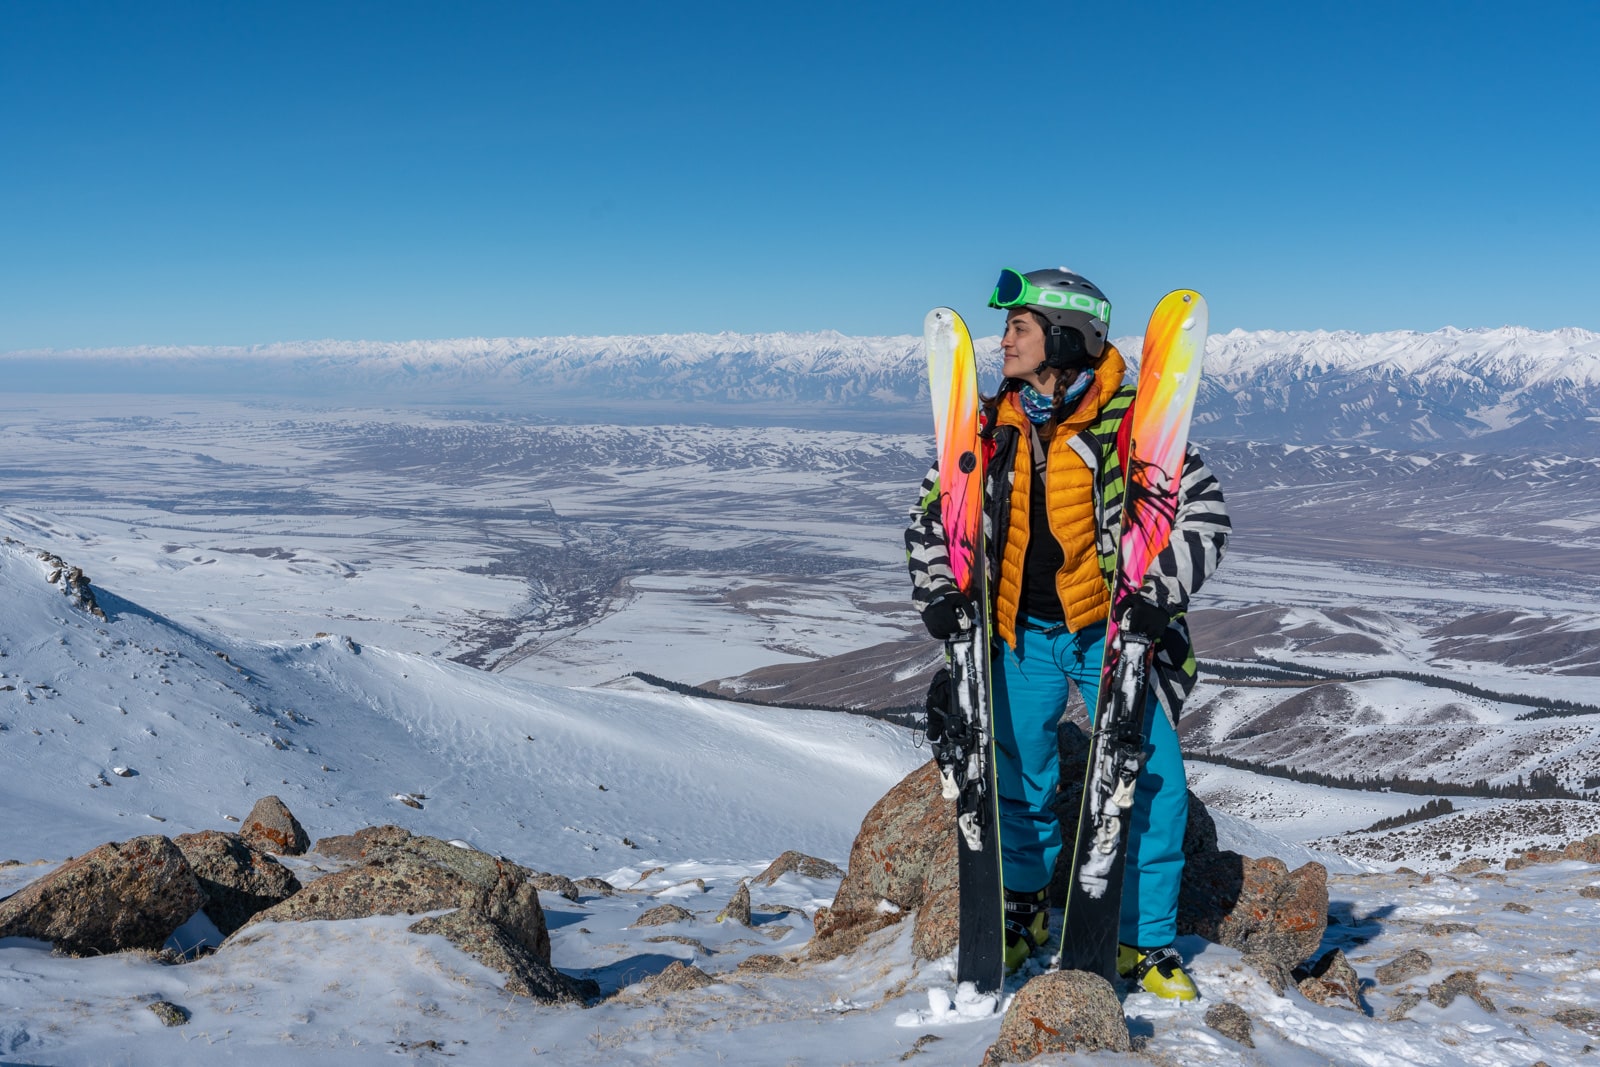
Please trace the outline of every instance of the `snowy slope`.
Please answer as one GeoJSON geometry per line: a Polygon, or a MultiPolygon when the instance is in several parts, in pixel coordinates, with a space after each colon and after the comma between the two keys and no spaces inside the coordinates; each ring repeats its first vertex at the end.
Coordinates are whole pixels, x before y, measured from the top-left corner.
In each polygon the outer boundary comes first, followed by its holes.
{"type": "MultiPolygon", "coordinates": [[[[736,888],[785,847],[841,859],[866,807],[922,758],[900,730],[844,716],[766,711],[660,695],[561,689],[329,637],[282,643],[247,641],[167,619],[99,587],[103,621],[68,599],[36,553],[16,541],[0,544],[0,804],[28,816],[0,823],[0,852],[23,863],[0,866],[0,894],[23,886],[66,856],[107,839],[217,827],[267,791],[283,796],[315,837],[383,821],[477,844],[543,870],[602,876],[619,891],[574,902],[544,893],[555,965],[619,995],[590,1010],[542,1008],[500,992],[498,977],[438,938],[408,933],[411,917],[276,926],[185,966],[167,966],[137,953],[73,961],[34,941],[0,939],[0,1047],[10,1062],[76,1065],[343,1064],[368,1061],[743,1064],[974,1064],[997,1033],[998,1015],[928,1021],[927,1008],[951,989],[951,961],[915,962],[905,923],[835,962],[763,973],[738,967],[762,953],[796,957],[836,882],[790,875],[754,891],[754,926],[711,921],[736,888]],[[676,960],[694,964],[717,978],[710,988],[659,999],[636,985],[676,960]],[[666,927],[633,925],[645,910],[670,899],[694,916],[666,927]],[[157,997],[184,1005],[190,1021],[164,1030],[146,1008],[157,997]],[[393,799],[400,791],[425,795],[421,812],[393,799]]],[[[1363,977],[1407,948],[1426,947],[1435,962],[1406,986],[1367,985],[1363,1013],[1274,994],[1234,951],[1186,937],[1178,942],[1207,997],[1197,1008],[1131,993],[1124,1006],[1146,1061],[1191,1064],[1505,1064],[1578,1062],[1588,1034],[1554,1017],[1600,999],[1600,958],[1587,932],[1600,920],[1600,902],[1578,894],[1597,880],[1592,869],[1568,863],[1483,879],[1346,874],[1332,878],[1334,922],[1324,947],[1344,946],[1363,977]],[[1381,1021],[1405,999],[1463,968],[1480,972],[1495,1013],[1464,999],[1445,1009],[1422,1001],[1402,1021],[1381,1021]],[[1246,1051],[1204,1026],[1202,1009],[1228,1000],[1255,1019],[1257,1049],[1246,1051]],[[1442,940],[1431,931],[1444,916],[1472,932],[1442,940]],[[1505,910],[1525,899],[1547,905],[1527,914],[1505,910]]],[[[1220,816],[1223,843],[1300,862],[1313,856],[1260,826],[1220,816]]],[[[1040,1062],[1075,1065],[1104,1059],[1066,1056],[1040,1062]]],[[[1338,827],[1331,808],[1314,828],[1338,827]]],[[[314,858],[291,861],[308,878],[314,858]]]]}
{"type": "Polygon", "coordinates": [[[850,716],[765,710],[659,694],[566,689],[484,673],[454,663],[362,646],[336,636],[284,644],[249,643],[181,626],[101,589],[106,622],[88,615],[46,582],[47,566],[18,542],[0,546],[0,805],[31,817],[0,823],[0,857],[57,858],[133,834],[227,828],[226,816],[242,817],[257,797],[277,793],[296,812],[313,838],[388,822],[445,838],[464,838],[535,868],[581,875],[659,857],[749,861],[793,848],[842,862],[866,809],[923,758],[903,730],[850,716]],[[419,812],[394,799],[403,792],[426,795],[419,812]]]}

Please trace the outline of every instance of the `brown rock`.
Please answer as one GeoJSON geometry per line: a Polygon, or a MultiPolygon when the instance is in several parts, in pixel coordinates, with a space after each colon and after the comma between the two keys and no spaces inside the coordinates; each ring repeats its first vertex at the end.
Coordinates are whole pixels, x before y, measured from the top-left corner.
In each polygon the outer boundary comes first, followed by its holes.
{"type": "Polygon", "coordinates": [[[1568,844],[1562,851],[1565,858],[1592,864],[1600,864],[1600,834],[1593,834],[1581,840],[1576,840],[1568,844]]]}
{"type": "Polygon", "coordinates": [[[1570,1028],[1600,1038],[1600,1012],[1594,1009],[1578,1007],[1559,1011],[1551,1015],[1550,1018],[1570,1028]]]}
{"type": "Polygon", "coordinates": [[[461,909],[441,916],[428,917],[410,926],[409,930],[417,934],[442,936],[484,965],[507,976],[504,987],[507,992],[548,1004],[582,1003],[586,998],[575,983],[552,968],[546,958],[540,958],[498,924],[469,909],[461,909]]]}
{"type": "Polygon", "coordinates": [[[1243,957],[1243,962],[1253,968],[1269,985],[1277,996],[1285,996],[1285,990],[1296,983],[1290,966],[1278,959],[1258,953],[1246,953],[1243,957]]]}
{"type": "Polygon", "coordinates": [[[615,887],[605,880],[595,877],[585,877],[575,880],[574,885],[581,891],[605,897],[613,896],[617,891],[615,887]]]}
{"type": "Polygon", "coordinates": [[[749,890],[747,882],[741,881],[738,888],[728,904],[716,918],[716,922],[733,921],[745,926],[751,926],[751,903],[749,890]]]}
{"type": "Polygon", "coordinates": [[[849,867],[833,903],[823,916],[810,950],[815,959],[829,959],[856,946],[868,933],[915,915],[921,936],[914,937],[913,951],[923,958],[938,958],[954,950],[954,911],[947,908],[956,879],[953,805],[941,798],[937,766],[930,761],[898,783],[869,812],[852,846],[849,867]],[[936,900],[941,904],[940,915],[923,918],[918,911],[936,900]],[[894,909],[881,909],[881,901],[888,901],[894,909]]]}
{"type": "Polygon", "coordinates": [[[787,958],[771,954],[754,954],[741,961],[736,968],[737,972],[760,974],[780,973],[793,970],[796,966],[795,962],[787,958]]]}
{"type": "Polygon", "coordinates": [[[675,961],[659,974],[648,980],[642,994],[649,997],[660,997],[675,993],[702,988],[716,983],[714,979],[696,967],[675,961]]]}
{"type": "Polygon", "coordinates": [[[149,835],[103,845],[72,860],[0,902],[0,937],[17,936],[51,941],[58,950],[73,955],[98,955],[133,949],[157,949],[205,903],[205,895],[179,848],[165,836],[149,835]]]}
{"type": "Polygon", "coordinates": [[[988,1048],[983,1062],[986,1067],[1003,1063],[1023,1063],[1045,1054],[1100,1050],[1131,1052],[1131,1040],[1116,992],[1105,979],[1083,971],[1055,971],[1033,978],[1017,993],[1005,1015],[996,1042],[988,1048]]]}
{"type": "Polygon", "coordinates": [[[1490,864],[1488,860],[1480,858],[1469,858],[1456,865],[1451,872],[1457,874],[1475,874],[1487,869],[1490,864]]]}
{"type": "Polygon", "coordinates": [[[1315,1003],[1326,1005],[1343,1000],[1349,1001],[1359,1013],[1367,1014],[1365,1007],[1361,1002],[1359,977],[1340,949],[1334,949],[1325,954],[1298,983],[1299,992],[1315,1003]]]}
{"type": "Polygon", "coordinates": [[[265,852],[281,855],[301,855],[309,848],[309,839],[303,827],[278,797],[268,796],[258,800],[242,824],[240,835],[246,843],[265,852]]]}
{"type": "Polygon", "coordinates": [[[1522,914],[1529,914],[1533,912],[1533,907],[1517,901],[1508,901],[1503,905],[1502,910],[1522,914]]]}
{"type": "MultiPolygon", "coordinates": [[[[1579,896],[1586,899],[1600,899],[1600,885],[1590,885],[1579,888],[1578,892],[1579,896]]],[[[1506,908],[1511,908],[1509,903],[1506,908]]],[[[1529,907],[1528,911],[1533,910],[1529,907]]]]}
{"type": "Polygon", "coordinates": [[[330,858],[351,861],[363,861],[371,851],[403,847],[413,836],[409,831],[393,825],[364,828],[351,835],[332,836],[318,840],[314,848],[316,853],[330,858]]]}
{"type": "Polygon", "coordinates": [[[580,892],[578,886],[570,879],[562,875],[539,872],[531,872],[530,878],[534,885],[540,890],[557,894],[565,899],[576,902],[580,899],[580,892]]]}
{"type": "Polygon", "coordinates": [[[532,872],[511,862],[476,850],[457,848],[435,838],[416,836],[399,848],[369,849],[366,863],[315,880],[289,899],[257,915],[246,928],[256,922],[352,919],[384,914],[408,914],[452,908],[468,908],[495,922],[544,963],[550,960],[550,943],[532,872]]]}
{"type": "Polygon", "coordinates": [[[256,914],[281,902],[300,890],[301,886],[295,875],[270,855],[248,846],[239,835],[215,830],[177,836],[174,842],[194,872],[208,900],[204,908],[205,913],[224,936],[233,933],[256,914]]]}
{"type": "Polygon", "coordinates": [[[1398,1001],[1386,1014],[1387,1021],[1394,1022],[1406,1019],[1410,1011],[1423,1001],[1422,993],[1408,992],[1400,995],[1398,1001]]]}
{"type": "Polygon", "coordinates": [[[671,904],[662,904],[645,912],[632,926],[636,928],[649,926],[662,925],[685,921],[694,921],[693,913],[679,906],[671,904]]]}
{"type": "Polygon", "coordinates": [[[1236,1004],[1225,1002],[1212,1007],[1205,1012],[1204,1021],[1206,1025],[1227,1037],[1249,1048],[1254,1048],[1251,1019],[1244,1009],[1236,1004]]]}
{"type": "Polygon", "coordinates": [[[1182,877],[1177,921],[1179,934],[1197,934],[1209,940],[1252,954],[1265,955],[1292,967],[1315,952],[1320,945],[1327,923],[1328,896],[1325,867],[1310,862],[1292,872],[1277,858],[1252,859],[1229,851],[1188,857],[1182,877]]]}
{"type": "Polygon", "coordinates": [[[1378,967],[1374,973],[1379,982],[1388,985],[1393,985],[1431,970],[1434,965],[1430,955],[1421,949],[1412,948],[1389,962],[1378,967]]]}
{"type": "Polygon", "coordinates": [[[759,874],[752,879],[753,884],[770,887],[784,874],[795,873],[803,877],[818,879],[831,879],[844,877],[845,872],[831,862],[791,850],[783,853],[759,874]]]}
{"type": "Polygon", "coordinates": [[[1496,1007],[1481,987],[1476,972],[1468,971],[1457,971],[1449,975],[1442,981],[1429,986],[1427,996],[1430,1001],[1441,1008],[1447,1007],[1460,995],[1466,995],[1487,1012],[1496,1012],[1496,1007]]]}

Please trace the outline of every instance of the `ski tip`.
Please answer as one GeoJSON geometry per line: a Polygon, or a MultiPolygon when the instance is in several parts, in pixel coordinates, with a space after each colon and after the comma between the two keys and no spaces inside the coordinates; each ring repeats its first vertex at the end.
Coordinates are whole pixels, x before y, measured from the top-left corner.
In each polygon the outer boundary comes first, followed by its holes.
{"type": "Polygon", "coordinates": [[[1205,333],[1208,321],[1208,308],[1204,297],[1197,291],[1190,289],[1177,289],[1162,298],[1152,315],[1152,323],[1159,319],[1175,325],[1177,330],[1186,333],[1198,332],[1205,333]]]}

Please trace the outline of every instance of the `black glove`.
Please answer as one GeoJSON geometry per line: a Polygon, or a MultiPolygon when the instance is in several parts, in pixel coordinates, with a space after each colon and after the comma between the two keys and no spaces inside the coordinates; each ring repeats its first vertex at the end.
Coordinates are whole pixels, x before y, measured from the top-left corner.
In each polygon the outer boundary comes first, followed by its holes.
{"type": "Polygon", "coordinates": [[[1159,641],[1169,626],[1172,619],[1166,611],[1140,596],[1134,595],[1126,598],[1120,606],[1118,614],[1118,625],[1122,631],[1144,637],[1153,644],[1159,641]]]}
{"type": "Polygon", "coordinates": [[[940,596],[926,606],[922,614],[922,620],[930,635],[938,640],[949,641],[972,627],[975,614],[971,603],[966,596],[958,591],[951,591],[940,596]]]}

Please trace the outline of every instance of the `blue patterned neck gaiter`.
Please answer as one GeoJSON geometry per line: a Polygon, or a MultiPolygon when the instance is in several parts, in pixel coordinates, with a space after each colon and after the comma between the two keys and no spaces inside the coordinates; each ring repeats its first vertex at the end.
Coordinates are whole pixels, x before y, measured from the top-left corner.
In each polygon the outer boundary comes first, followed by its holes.
{"type": "MultiPolygon", "coordinates": [[[[1034,425],[1042,425],[1052,417],[1056,407],[1053,397],[1045,394],[1026,383],[1022,383],[1018,394],[1024,416],[1034,425]]],[[[1093,378],[1092,373],[1083,370],[1067,389],[1062,398],[1063,406],[1083,395],[1093,378]]]]}

